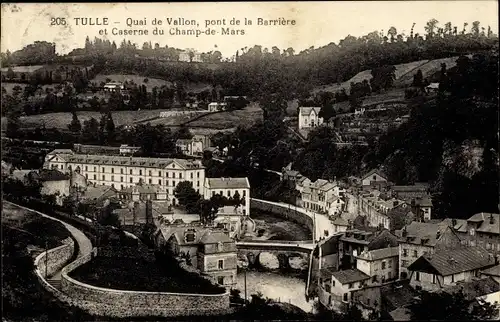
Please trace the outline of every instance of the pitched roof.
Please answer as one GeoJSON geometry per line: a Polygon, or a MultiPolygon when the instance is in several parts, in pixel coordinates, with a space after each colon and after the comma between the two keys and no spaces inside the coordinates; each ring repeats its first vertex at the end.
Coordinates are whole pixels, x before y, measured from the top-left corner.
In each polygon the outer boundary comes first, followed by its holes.
{"type": "Polygon", "coordinates": [[[332,272],[332,276],[342,284],[344,284],[353,283],[353,282],[366,280],[370,278],[370,276],[357,269],[348,269],[350,270],[345,270],[332,272]]]}
{"type": "Polygon", "coordinates": [[[475,230],[478,232],[482,232],[496,234],[500,234],[500,214],[488,213],[481,212],[474,215],[467,220],[468,223],[477,222],[475,223],[480,223],[479,227],[475,230]]]}
{"type": "Polygon", "coordinates": [[[418,184],[412,185],[395,185],[391,187],[391,191],[392,190],[396,192],[426,192],[429,188],[428,184],[422,183],[418,184]]]}
{"type": "Polygon", "coordinates": [[[490,257],[487,251],[479,247],[458,247],[452,250],[438,251],[433,254],[424,255],[419,258],[408,267],[408,270],[417,271],[421,270],[425,263],[425,262],[438,273],[443,276],[447,276],[453,274],[470,271],[487,267],[495,263],[494,258],[490,257]]]}
{"type": "Polygon", "coordinates": [[[366,252],[362,252],[357,258],[363,259],[369,261],[373,261],[391,257],[399,256],[399,247],[389,247],[387,248],[383,248],[375,250],[368,251],[366,252]]]}
{"type": "Polygon", "coordinates": [[[227,178],[221,177],[223,178],[206,178],[207,187],[210,189],[250,189],[250,185],[248,180],[249,179],[245,177],[243,178],[227,178]]]}
{"type": "Polygon", "coordinates": [[[500,284],[491,277],[480,279],[474,279],[470,281],[466,282],[460,281],[455,285],[450,287],[445,288],[445,292],[450,293],[454,293],[460,291],[462,291],[469,300],[475,299],[475,298],[496,292],[500,291],[500,284]]]}
{"type": "Polygon", "coordinates": [[[190,139],[177,139],[176,141],[176,145],[186,144],[190,144],[192,140],[190,139]]]}
{"type": "Polygon", "coordinates": [[[386,179],[387,179],[387,175],[386,177],[385,173],[378,169],[373,169],[361,177],[362,181],[363,180],[369,176],[374,175],[372,174],[377,174],[382,177],[386,179]]]}
{"type": "Polygon", "coordinates": [[[164,168],[173,163],[175,163],[183,169],[202,169],[204,168],[200,161],[196,160],[178,159],[156,158],[133,157],[121,156],[97,155],[77,154],[70,150],[72,153],[62,152],[54,152],[58,150],[55,150],[49,153],[50,155],[57,154],[61,154],[65,156],[67,162],[82,164],[88,164],[120,166],[132,166],[141,167],[160,168],[164,168]]]}
{"type": "Polygon", "coordinates": [[[319,114],[321,107],[299,107],[300,113],[301,115],[305,116],[309,116],[314,109],[314,111],[317,114],[319,114]]]}
{"type": "MultiPolygon", "coordinates": [[[[333,254],[337,254],[339,251],[339,235],[334,235],[324,240],[319,242],[315,250],[315,255],[316,253],[316,249],[320,248],[321,246],[321,256],[325,256],[333,254]]],[[[319,256],[319,252],[318,255],[316,256],[319,256]]]]}
{"type": "Polygon", "coordinates": [[[414,221],[402,229],[394,232],[400,238],[400,242],[405,243],[422,245],[431,246],[435,246],[445,231],[449,229],[449,225],[445,222],[434,223],[424,222],[418,222],[414,221]],[[406,236],[402,236],[405,229],[406,231],[406,236]]]}
{"type": "Polygon", "coordinates": [[[88,186],[82,195],[82,198],[89,199],[97,199],[101,197],[106,193],[108,192],[112,192],[116,193],[116,189],[110,186],[102,185],[96,185],[95,187],[93,186],[88,186]]]}
{"type": "Polygon", "coordinates": [[[500,264],[495,266],[494,266],[484,270],[482,270],[482,274],[489,275],[493,276],[500,277],[500,264]]]}
{"type": "Polygon", "coordinates": [[[232,241],[226,233],[222,232],[213,232],[209,231],[200,239],[200,243],[205,244],[213,244],[221,242],[225,243],[226,242],[232,242],[232,241]]]}

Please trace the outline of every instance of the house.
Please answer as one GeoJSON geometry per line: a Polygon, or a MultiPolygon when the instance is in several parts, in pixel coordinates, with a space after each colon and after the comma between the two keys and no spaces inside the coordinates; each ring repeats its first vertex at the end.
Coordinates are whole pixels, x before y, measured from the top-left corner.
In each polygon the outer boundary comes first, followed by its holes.
{"type": "Polygon", "coordinates": [[[390,247],[367,251],[364,251],[360,254],[356,256],[356,268],[371,277],[370,284],[379,284],[399,278],[398,267],[399,269],[399,247],[390,247]]]}
{"type": "Polygon", "coordinates": [[[85,204],[92,204],[101,207],[105,206],[109,201],[111,199],[117,197],[117,190],[114,188],[109,186],[95,185],[89,185],[80,193],[77,189],[77,199],[81,202],[85,204]]]}
{"type": "Polygon", "coordinates": [[[177,202],[173,192],[178,183],[184,181],[188,181],[192,183],[193,188],[203,196],[203,182],[205,178],[205,169],[200,160],[195,160],[160,158],[150,158],[127,156],[105,155],[91,155],[76,153],[71,150],[65,149],[57,149],[52,151],[45,157],[45,161],[43,167],[46,169],[59,169],[60,171],[67,172],[75,171],[85,176],[88,181],[100,185],[107,185],[122,190],[126,187],[134,187],[137,183],[150,184],[155,184],[166,188],[174,206],[177,202]]]}
{"type": "Polygon", "coordinates": [[[356,116],[359,116],[364,114],[366,110],[367,109],[362,107],[360,108],[356,108],[354,112],[355,117],[356,116]]]}
{"type": "Polygon", "coordinates": [[[227,198],[231,198],[236,195],[241,199],[242,213],[243,216],[248,216],[250,213],[250,186],[248,178],[223,178],[205,178],[204,189],[204,198],[209,199],[218,194],[227,198]]]}
{"type": "Polygon", "coordinates": [[[426,92],[429,93],[437,93],[439,90],[440,83],[431,83],[427,86],[426,87],[426,92]]]}
{"type": "Polygon", "coordinates": [[[200,244],[197,256],[198,269],[204,274],[210,276],[216,280],[218,284],[230,287],[236,285],[237,265],[237,251],[235,242],[231,239],[229,237],[227,233],[220,231],[208,231],[200,240],[200,244]]]}
{"type": "Polygon", "coordinates": [[[426,197],[429,195],[429,185],[426,183],[417,183],[413,185],[395,185],[390,187],[391,192],[394,197],[403,200],[408,203],[412,202],[410,200],[426,197]]]}
{"type": "Polygon", "coordinates": [[[351,229],[346,231],[345,231],[340,239],[339,250],[341,257],[341,268],[345,269],[347,268],[356,267],[356,257],[363,252],[382,248],[395,247],[398,245],[398,238],[389,231],[385,229],[374,231],[367,231],[355,229],[351,229]]]}
{"type": "Polygon", "coordinates": [[[490,213],[477,213],[465,221],[455,221],[454,228],[465,245],[472,246],[480,246],[484,248],[494,256],[500,259],[500,214],[490,213]]]}
{"type": "Polygon", "coordinates": [[[107,82],[103,87],[104,92],[120,92],[124,90],[124,84],[121,82],[107,82]]]}
{"type": "Polygon", "coordinates": [[[363,288],[370,279],[370,276],[357,269],[351,269],[347,270],[335,271],[330,268],[323,268],[321,272],[318,295],[319,301],[326,307],[332,310],[341,312],[345,310],[351,301],[353,292],[362,288],[363,288]]]}
{"type": "Polygon", "coordinates": [[[186,224],[182,224],[165,225],[161,225],[154,235],[154,239],[156,246],[160,249],[166,249],[174,255],[188,257],[191,263],[191,266],[195,268],[202,274],[212,278],[222,285],[231,287],[236,284],[237,256],[236,243],[228,237],[227,232],[217,229],[202,226],[194,223],[186,224]]]}
{"type": "Polygon", "coordinates": [[[388,181],[387,177],[382,171],[375,169],[373,169],[361,177],[361,182],[363,187],[366,187],[379,184],[382,183],[387,183],[388,181]]]}
{"type": "Polygon", "coordinates": [[[431,197],[427,196],[422,198],[417,198],[416,200],[412,201],[412,207],[417,210],[416,211],[417,218],[422,219],[425,221],[427,221],[431,220],[431,217],[433,205],[432,202],[431,197]]]}
{"type": "Polygon", "coordinates": [[[350,225],[349,221],[341,217],[341,215],[336,216],[332,217],[334,218],[330,218],[332,224],[334,228],[334,233],[341,233],[346,231],[349,229],[350,225]]]}
{"type": "Polygon", "coordinates": [[[179,61],[184,62],[203,62],[203,61],[201,57],[201,53],[193,49],[187,49],[179,53],[179,61]]]}
{"type": "Polygon", "coordinates": [[[319,126],[323,124],[323,118],[318,116],[321,109],[321,107],[299,107],[299,126],[298,128],[299,130],[307,128],[313,128],[319,126]]]}
{"type": "Polygon", "coordinates": [[[163,186],[157,185],[139,184],[135,185],[137,186],[127,187],[119,191],[119,196],[121,200],[128,201],[136,201],[143,200],[141,201],[152,200],[157,200],[168,201],[169,197],[168,190],[163,186]]]}
{"type": "Polygon", "coordinates": [[[436,250],[454,248],[460,246],[460,240],[458,236],[446,221],[438,223],[413,222],[409,225],[404,226],[403,229],[395,231],[396,236],[399,238],[399,266],[400,278],[404,279],[408,278],[408,266],[410,265],[421,256],[425,254],[433,254],[436,250]]]}
{"type": "Polygon", "coordinates": [[[421,256],[411,264],[408,267],[410,281],[410,285],[417,289],[421,289],[429,291],[436,291],[448,286],[457,285],[458,282],[469,282],[475,277],[479,277],[481,270],[494,266],[496,264],[494,258],[483,249],[479,247],[469,247],[461,246],[456,248],[437,251],[433,253],[427,253],[421,256]]]}
{"type": "Polygon", "coordinates": [[[223,102],[212,102],[208,104],[208,111],[211,112],[221,111],[226,110],[227,106],[227,103],[223,102]]]}
{"type": "Polygon", "coordinates": [[[56,203],[61,206],[65,197],[70,195],[70,176],[57,170],[53,169],[43,169],[38,172],[37,177],[42,186],[40,191],[41,195],[56,195],[56,203]]]}
{"type": "Polygon", "coordinates": [[[206,136],[200,135],[196,135],[189,139],[178,139],[176,142],[176,147],[183,153],[187,155],[202,155],[204,150],[209,147],[209,140],[206,136]]]}
{"type": "Polygon", "coordinates": [[[340,194],[344,192],[340,187],[336,181],[330,181],[322,179],[319,179],[314,182],[312,182],[308,179],[302,181],[297,184],[298,188],[297,190],[301,193],[299,202],[299,206],[311,211],[327,214],[331,216],[339,215],[343,209],[345,202],[340,198],[340,194]]]}
{"type": "Polygon", "coordinates": [[[121,144],[119,150],[120,155],[131,155],[135,153],[140,151],[141,149],[140,147],[136,147],[127,145],[125,144],[121,144]]]}
{"type": "Polygon", "coordinates": [[[190,155],[191,153],[191,140],[189,139],[177,139],[175,144],[179,151],[184,154],[190,155]]]}
{"type": "Polygon", "coordinates": [[[329,237],[326,239],[319,241],[313,251],[309,269],[309,283],[306,290],[307,294],[317,294],[320,285],[321,269],[330,268],[334,271],[338,271],[340,264],[339,240],[342,235],[338,234],[329,237]]]}
{"type": "Polygon", "coordinates": [[[493,278],[493,279],[499,283],[500,283],[500,264],[489,268],[485,269],[481,271],[480,275],[482,278],[489,277],[493,278]]]}

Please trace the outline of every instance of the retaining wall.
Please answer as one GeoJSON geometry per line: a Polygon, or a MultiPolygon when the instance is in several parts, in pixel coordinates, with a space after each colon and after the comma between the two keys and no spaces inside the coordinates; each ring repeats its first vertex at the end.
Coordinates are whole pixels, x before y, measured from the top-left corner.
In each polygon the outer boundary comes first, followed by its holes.
{"type": "Polygon", "coordinates": [[[59,270],[70,260],[73,255],[74,251],[74,243],[73,239],[68,237],[63,241],[64,245],[59,246],[42,253],[36,257],[35,262],[35,267],[40,273],[41,277],[45,278],[52,275],[59,270]]]}
{"type": "Polygon", "coordinates": [[[272,202],[256,199],[250,199],[250,207],[263,211],[267,211],[286,219],[302,225],[308,228],[311,233],[313,232],[313,220],[311,217],[297,209],[298,208],[294,206],[286,207],[282,205],[272,202]]]}
{"type": "Polygon", "coordinates": [[[98,287],[83,283],[68,276],[68,273],[87,262],[91,260],[92,256],[96,256],[96,250],[93,255],[89,254],[78,259],[67,266],[63,269],[61,278],[62,290],[66,296],[71,297],[73,304],[90,313],[96,315],[123,318],[145,316],[166,316],[209,315],[216,315],[225,314],[231,312],[229,298],[229,292],[213,295],[158,292],[145,292],[118,290],[98,287]]]}

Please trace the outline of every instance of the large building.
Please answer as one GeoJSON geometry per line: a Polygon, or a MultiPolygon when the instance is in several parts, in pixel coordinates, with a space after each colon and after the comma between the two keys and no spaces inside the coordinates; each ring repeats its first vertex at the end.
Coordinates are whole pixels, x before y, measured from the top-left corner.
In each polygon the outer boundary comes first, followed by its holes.
{"type": "Polygon", "coordinates": [[[243,199],[242,205],[242,213],[244,216],[250,214],[250,186],[248,178],[223,178],[206,178],[204,186],[204,199],[209,199],[217,194],[221,195],[227,198],[233,197],[237,191],[239,197],[243,199]]]}
{"type": "Polygon", "coordinates": [[[204,190],[205,170],[200,161],[195,161],[180,159],[152,158],[99,155],[90,155],[78,154],[68,149],[56,149],[48,154],[45,158],[44,169],[57,169],[63,172],[68,173],[73,171],[82,174],[91,183],[95,183],[99,185],[108,185],[120,190],[137,185],[138,183],[158,185],[166,188],[167,195],[174,206],[178,202],[174,196],[174,190],[178,183],[184,181],[188,181],[192,183],[194,189],[202,195],[204,195],[204,190]]]}
{"type": "Polygon", "coordinates": [[[332,216],[339,215],[343,209],[345,204],[340,196],[343,191],[336,182],[327,181],[323,179],[319,179],[314,182],[312,182],[307,178],[296,185],[296,189],[301,193],[301,197],[299,201],[299,205],[304,208],[315,212],[324,213],[332,216]]]}

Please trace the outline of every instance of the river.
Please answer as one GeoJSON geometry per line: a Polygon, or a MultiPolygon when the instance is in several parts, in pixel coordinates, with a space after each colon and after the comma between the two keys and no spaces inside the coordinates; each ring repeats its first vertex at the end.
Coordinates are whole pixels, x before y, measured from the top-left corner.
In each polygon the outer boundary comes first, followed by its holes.
{"type": "MultiPolygon", "coordinates": [[[[251,295],[260,291],[263,295],[263,296],[278,301],[290,303],[300,308],[306,312],[311,312],[313,307],[313,301],[307,302],[305,296],[305,292],[306,282],[301,278],[293,276],[286,276],[281,273],[275,272],[265,272],[249,270],[247,273],[247,296],[250,301],[251,295]]],[[[237,283],[236,288],[241,291],[241,296],[243,299],[245,295],[244,276],[244,271],[239,271],[237,277],[237,283]]]]}

